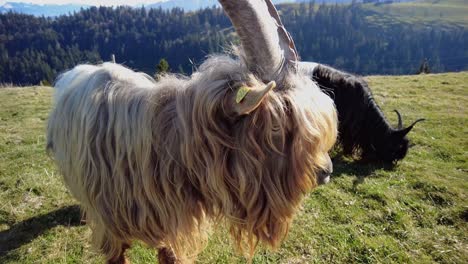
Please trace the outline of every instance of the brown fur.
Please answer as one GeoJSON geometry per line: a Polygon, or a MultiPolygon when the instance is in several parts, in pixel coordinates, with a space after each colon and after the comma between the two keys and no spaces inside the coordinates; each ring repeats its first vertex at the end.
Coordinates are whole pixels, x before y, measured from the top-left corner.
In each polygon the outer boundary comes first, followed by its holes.
{"type": "Polygon", "coordinates": [[[57,82],[56,105],[50,116],[47,135],[49,148],[57,163],[71,192],[80,202],[86,214],[87,222],[93,230],[93,240],[109,260],[120,260],[127,246],[134,238],[160,249],[160,259],[183,263],[192,261],[203,247],[210,223],[225,221],[238,248],[252,256],[258,241],[276,248],[286,235],[303,196],[317,185],[317,173],[328,165],[328,152],[336,140],[336,113],[331,99],[322,93],[316,85],[305,76],[289,73],[286,78],[289,85],[269,93],[258,107],[248,115],[237,115],[232,111],[233,95],[240,84],[258,85],[263,83],[251,75],[241,60],[223,56],[215,56],[206,61],[190,79],[170,75],[162,77],[157,83],[147,76],[127,69],[119,65],[107,63],[99,66],[81,65],[63,75],[57,82]]]}

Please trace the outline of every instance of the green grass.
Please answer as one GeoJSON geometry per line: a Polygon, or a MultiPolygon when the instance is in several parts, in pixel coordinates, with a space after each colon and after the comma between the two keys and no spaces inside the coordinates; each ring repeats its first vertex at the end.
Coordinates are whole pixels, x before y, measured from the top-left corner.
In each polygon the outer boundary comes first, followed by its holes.
{"type": "MultiPolygon", "coordinates": [[[[468,72],[443,74],[410,76],[377,76],[368,78],[378,102],[392,122],[397,123],[392,109],[400,110],[406,124],[421,117],[427,118],[427,122],[419,123],[411,133],[410,137],[415,146],[411,148],[407,158],[391,169],[376,165],[359,164],[339,156],[335,157],[335,172],[331,183],[318,188],[308,196],[285,241],[276,252],[260,248],[255,256],[253,263],[468,263],[468,163],[468,72]]],[[[80,215],[76,203],[64,187],[55,167],[45,153],[45,125],[50,107],[52,89],[43,87],[0,88],[0,263],[99,263],[103,261],[99,254],[93,251],[89,244],[90,230],[80,223],[80,215]]],[[[245,259],[235,254],[223,229],[214,232],[204,252],[199,256],[199,263],[244,263],[245,259]]],[[[154,263],[156,258],[154,251],[137,242],[128,254],[133,263],[154,263]]]]}
{"type": "Polygon", "coordinates": [[[390,26],[401,22],[415,24],[419,24],[428,27],[432,27],[436,25],[444,27],[457,26],[468,27],[468,0],[423,0],[421,1],[414,1],[379,5],[369,4],[363,5],[367,9],[375,12],[378,14],[370,14],[367,18],[368,20],[380,25],[390,26]]]}

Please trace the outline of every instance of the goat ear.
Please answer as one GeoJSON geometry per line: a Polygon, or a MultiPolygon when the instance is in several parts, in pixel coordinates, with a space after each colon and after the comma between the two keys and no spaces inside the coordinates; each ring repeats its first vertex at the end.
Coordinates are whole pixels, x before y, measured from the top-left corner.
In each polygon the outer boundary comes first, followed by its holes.
{"type": "Polygon", "coordinates": [[[268,93],[270,91],[276,87],[275,80],[268,83],[269,84],[258,86],[240,86],[235,92],[235,96],[232,100],[234,112],[239,115],[244,115],[248,114],[257,108],[261,103],[268,93]]]}

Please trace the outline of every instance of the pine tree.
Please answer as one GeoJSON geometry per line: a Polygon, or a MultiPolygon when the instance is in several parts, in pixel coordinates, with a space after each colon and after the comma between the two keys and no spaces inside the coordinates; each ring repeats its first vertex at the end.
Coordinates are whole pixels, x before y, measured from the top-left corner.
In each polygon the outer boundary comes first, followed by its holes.
{"type": "Polygon", "coordinates": [[[161,75],[170,71],[170,67],[169,64],[165,58],[161,58],[157,66],[156,67],[156,71],[155,75],[154,75],[156,79],[158,79],[160,75],[161,75]]]}

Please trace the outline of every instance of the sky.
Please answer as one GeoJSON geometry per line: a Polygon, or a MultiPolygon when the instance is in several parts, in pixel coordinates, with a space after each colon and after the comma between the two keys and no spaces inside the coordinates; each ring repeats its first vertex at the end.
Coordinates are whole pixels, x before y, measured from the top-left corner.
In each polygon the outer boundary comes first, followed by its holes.
{"type": "Polygon", "coordinates": [[[6,2],[18,2],[38,4],[66,4],[71,3],[89,5],[97,5],[95,6],[103,5],[107,6],[116,5],[136,5],[152,3],[160,2],[165,0],[0,0],[0,5],[2,5],[6,2]]]}

